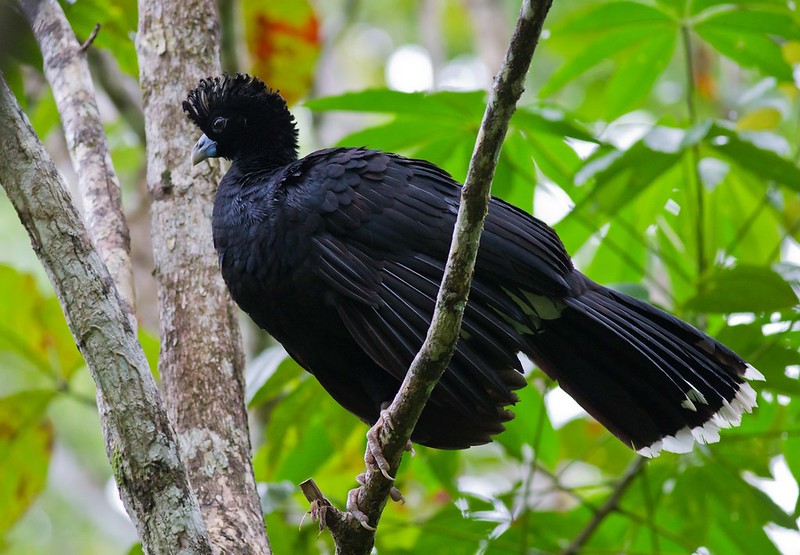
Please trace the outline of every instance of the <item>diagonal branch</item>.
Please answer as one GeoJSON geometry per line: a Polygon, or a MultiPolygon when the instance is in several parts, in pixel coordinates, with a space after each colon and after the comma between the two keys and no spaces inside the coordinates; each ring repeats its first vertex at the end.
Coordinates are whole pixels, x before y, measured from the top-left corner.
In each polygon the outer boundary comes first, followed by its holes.
{"type": "Polygon", "coordinates": [[[136,326],[134,285],[130,254],[130,238],[127,223],[122,211],[120,185],[111,160],[105,133],[97,105],[95,92],[86,58],[85,47],[78,42],[57,0],[19,0],[42,52],[45,76],[49,81],[64,128],[66,140],[81,192],[87,226],[95,244],[112,277],[121,296],[125,310],[134,330],[136,326]]]}
{"type": "MultiPolygon", "coordinates": [[[[376,428],[383,453],[393,473],[397,471],[404,449],[431,392],[446,368],[455,349],[471,283],[483,222],[488,209],[491,182],[510,118],[523,91],[526,74],[552,0],[523,0],[518,20],[501,68],[494,81],[469,168],[451,244],[451,248],[431,325],[425,341],[414,360],[398,393],[382,419],[392,424],[376,428]]],[[[352,499],[368,521],[358,522],[352,513],[357,508],[349,505],[350,513],[341,513],[328,510],[327,521],[335,540],[338,553],[366,554],[371,551],[376,526],[393,485],[374,465],[367,465],[364,485],[356,491],[352,499]]]]}
{"type": "Polygon", "coordinates": [[[30,236],[33,247],[54,286],[71,331],[97,385],[97,400],[100,410],[107,453],[126,508],[134,523],[147,553],[212,554],[196,498],[189,487],[186,471],[179,457],[177,441],[163,408],[155,382],[113,282],[89,236],[55,167],[0,74],[0,153],[0,181],[30,236]]]}
{"type": "Polygon", "coordinates": [[[611,494],[605,502],[595,511],[593,517],[575,538],[561,553],[561,555],[574,555],[580,552],[585,544],[591,537],[606,517],[618,509],[619,502],[629,487],[642,471],[645,465],[645,459],[638,455],[631,463],[615,486],[611,494]]]}

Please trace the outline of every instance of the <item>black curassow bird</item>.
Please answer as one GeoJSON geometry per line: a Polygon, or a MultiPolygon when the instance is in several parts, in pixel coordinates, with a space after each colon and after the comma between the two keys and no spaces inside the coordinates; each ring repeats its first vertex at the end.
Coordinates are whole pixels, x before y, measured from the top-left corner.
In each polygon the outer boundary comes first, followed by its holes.
{"type": "MultiPolygon", "coordinates": [[[[233,161],[216,192],[213,213],[213,235],[222,274],[234,300],[259,326],[275,337],[301,366],[313,374],[338,403],[368,423],[376,423],[382,405],[391,401],[427,332],[449,247],[460,198],[460,185],[443,170],[430,163],[363,148],[322,149],[298,160],[297,127],[282,97],[257,79],[243,74],[201,80],[182,107],[204,134],[193,151],[193,164],[214,156],[233,161]]],[[[764,378],[728,348],[686,323],[639,300],[601,286],[576,271],[558,236],[550,227],[523,211],[492,197],[477,258],[474,280],[456,352],[423,412],[411,440],[435,448],[458,449],[488,442],[514,414],[505,408],[518,400],[514,392],[526,384],[517,354],[523,352],[612,433],[641,454],[653,456],[664,450],[686,453],[696,441],[717,442],[719,428],[739,424],[742,414],[756,407],[756,394],[744,379],[764,378]]]]}

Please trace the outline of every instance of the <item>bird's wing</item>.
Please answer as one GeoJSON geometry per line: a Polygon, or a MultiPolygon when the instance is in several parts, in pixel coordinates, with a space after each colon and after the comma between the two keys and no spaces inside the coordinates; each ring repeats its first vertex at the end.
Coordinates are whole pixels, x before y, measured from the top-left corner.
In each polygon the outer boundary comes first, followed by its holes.
{"type": "MultiPolygon", "coordinates": [[[[445,172],[428,163],[361,149],[333,149],[308,156],[294,178],[286,181],[287,203],[321,216],[319,228],[313,237],[315,256],[310,266],[327,286],[338,294],[333,301],[349,333],[377,364],[400,381],[427,333],[452,234],[460,196],[459,186],[445,172]]],[[[520,327],[532,337],[536,330],[524,329],[531,318],[517,302],[524,292],[542,296],[563,295],[568,288],[565,278],[573,266],[553,230],[508,204],[493,200],[487,219],[472,290],[473,302],[468,304],[463,321],[462,337],[449,369],[432,399],[462,412],[497,421],[499,408],[515,401],[512,391],[524,385],[516,353],[526,349],[520,327]]]]}

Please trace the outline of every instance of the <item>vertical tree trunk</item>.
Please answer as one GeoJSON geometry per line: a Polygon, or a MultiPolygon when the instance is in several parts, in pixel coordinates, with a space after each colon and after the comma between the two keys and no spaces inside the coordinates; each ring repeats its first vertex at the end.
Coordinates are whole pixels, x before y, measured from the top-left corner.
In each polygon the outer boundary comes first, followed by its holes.
{"type": "Polygon", "coordinates": [[[159,367],[163,378],[169,415],[179,434],[182,454],[212,542],[218,553],[269,553],[269,548],[253,477],[246,411],[243,400],[243,358],[236,310],[221,279],[212,243],[210,219],[214,191],[221,175],[218,165],[191,166],[190,154],[198,134],[182,113],[181,102],[202,77],[219,73],[219,39],[218,22],[213,0],[140,0],[137,42],[147,143],[147,180],[151,203],[152,231],[161,320],[161,353],[159,367]]]}
{"type": "Polygon", "coordinates": [[[0,181],[31,238],[32,245],[53,284],[71,331],[97,385],[97,397],[106,449],[124,504],[136,528],[146,552],[155,555],[208,555],[211,550],[196,499],[189,485],[174,433],[169,423],[148,365],[109,273],[92,242],[56,169],[0,74],[0,153],[0,181]]]}

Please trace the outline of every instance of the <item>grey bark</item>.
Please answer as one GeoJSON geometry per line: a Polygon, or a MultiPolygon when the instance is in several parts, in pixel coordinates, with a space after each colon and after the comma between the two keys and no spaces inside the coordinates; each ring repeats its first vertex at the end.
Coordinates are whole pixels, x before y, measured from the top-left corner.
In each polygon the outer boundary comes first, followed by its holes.
{"type": "MultiPolygon", "coordinates": [[[[391,466],[390,473],[395,476],[410,435],[433,389],[446,368],[455,349],[469,292],[484,219],[488,210],[491,182],[509,122],[524,88],[524,81],[547,14],[553,0],[523,0],[519,16],[501,68],[494,81],[468,170],[447,262],[432,321],[427,335],[384,419],[392,424],[376,427],[383,454],[391,466]]],[[[357,506],[348,506],[348,513],[340,513],[324,500],[313,500],[316,511],[330,529],[335,541],[337,554],[368,555],[372,549],[375,531],[393,483],[374,465],[368,464],[364,483],[351,498],[357,506]],[[367,527],[352,514],[355,509],[368,518],[367,527]]]]}
{"type": "Polygon", "coordinates": [[[53,284],[73,335],[97,386],[97,396],[107,453],[125,506],[135,525],[147,554],[211,554],[210,548],[196,499],[189,486],[185,469],[180,459],[177,441],[166,415],[146,359],[125,311],[122,300],[106,267],[91,240],[86,229],[58,172],[6,84],[0,75],[0,153],[0,181],[29,234],[34,249],[53,284]]]}
{"type": "Polygon", "coordinates": [[[140,0],[137,45],[147,144],[147,181],[151,204],[152,236],[161,321],[161,350],[159,367],[165,389],[165,404],[180,437],[181,451],[216,553],[269,553],[269,548],[253,475],[246,409],[244,405],[243,359],[237,313],[220,275],[212,242],[210,218],[214,193],[221,176],[219,165],[205,164],[192,168],[189,155],[199,134],[182,113],[181,102],[202,77],[219,74],[219,38],[218,21],[213,0],[168,1],[140,0]]]}
{"type": "Polygon", "coordinates": [[[85,53],[75,36],[60,5],[54,0],[23,0],[21,4],[42,52],[45,75],[50,84],[63,125],[68,148],[82,197],[85,219],[93,240],[115,282],[133,329],[136,330],[135,297],[130,252],[130,237],[128,227],[122,211],[120,185],[113,167],[85,53]]]}

